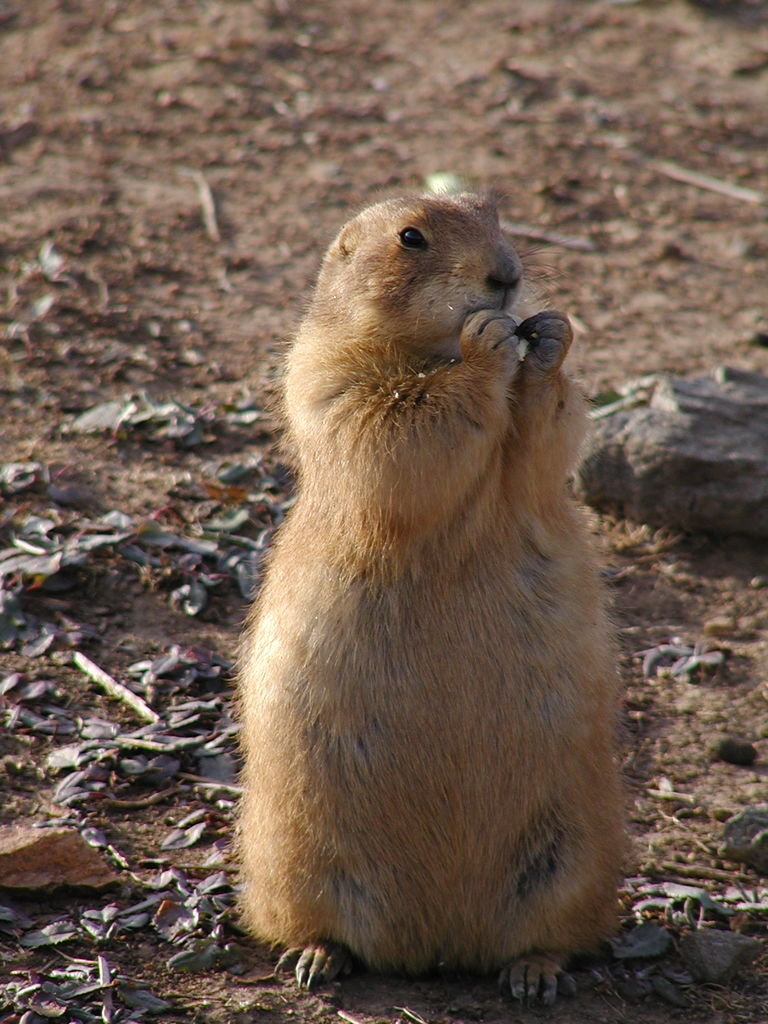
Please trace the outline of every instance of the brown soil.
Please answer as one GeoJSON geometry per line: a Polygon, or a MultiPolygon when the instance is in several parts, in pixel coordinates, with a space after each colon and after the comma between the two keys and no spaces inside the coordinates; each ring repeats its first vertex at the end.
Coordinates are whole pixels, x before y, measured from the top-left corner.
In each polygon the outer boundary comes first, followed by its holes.
{"type": "MultiPolygon", "coordinates": [[[[212,466],[271,451],[275,426],[267,414],[252,427],[217,429],[197,448],[67,432],[74,416],[97,403],[139,392],[218,410],[251,395],[268,400],[282,344],[296,322],[325,244],[348,214],[378,195],[422,187],[426,176],[443,171],[504,192],[503,216],[520,230],[517,240],[545,303],[569,311],[579,332],[572,363],[592,395],[656,370],[690,374],[724,363],[768,373],[768,117],[768,3],[757,0],[539,0],[413,0],[177,0],[173,3],[114,0],[0,1],[0,234],[5,333],[0,354],[0,463],[39,461],[77,492],[79,511],[61,510],[41,493],[6,502],[0,525],[29,512],[74,519],[112,509],[186,528],[217,509],[212,466]],[[763,204],[675,179],[668,164],[763,194],[763,204]],[[557,231],[569,244],[545,244],[530,235],[557,231]],[[203,184],[214,201],[215,223],[205,221],[203,184]]],[[[755,885],[758,877],[717,856],[723,816],[767,799],[768,671],[767,544],[754,541],[676,535],[604,518],[597,521],[610,569],[625,683],[626,760],[633,845],[628,874],[705,884],[714,893],[731,878],[755,885]],[[692,644],[708,637],[729,651],[724,668],[697,680],[643,679],[637,652],[676,637],[692,644]],[[743,734],[759,748],[756,768],[710,761],[710,743],[721,732],[743,734]],[[666,787],[693,797],[690,806],[650,795],[666,787]]],[[[360,973],[318,996],[298,995],[288,982],[247,987],[225,973],[172,974],[161,967],[169,955],[158,940],[139,933],[110,951],[112,959],[183,1008],[165,1020],[318,1021],[394,1022],[406,1006],[432,1023],[518,1020],[523,1013],[498,998],[491,980],[385,980],[360,973]]],[[[203,644],[233,658],[245,605],[233,586],[220,591],[199,621],[170,606],[166,590],[105,567],[56,605],[99,633],[92,656],[114,675],[173,644],[203,644]]],[[[606,972],[581,970],[578,1002],[563,1001],[549,1018],[561,1024],[685,1020],[710,1024],[763,1021],[768,985],[758,964],[726,988],[695,988],[687,1011],[651,997],[640,1006],[624,1001],[606,972]]],[[[61,812],[51,801],[51,780],[34,770],[55,741],[9,735],[0,740],[0,753],[14,762],[0,821],[36,821],[61,812]]],[[[156,855],[160,839],[185,811],[174,799],[159,810],[97,815],[99,825],[133,863],[156,855]]],[[[3,664],[32,678],[52,678],[112,715],[59,653],[33,660],[5,651],[3,664]]],[[[46,961],[26,954],[0,968],[0,975],[46,961]]],[[[197,853],[182,850],[166,859],[193,869],[197,853]]]]}

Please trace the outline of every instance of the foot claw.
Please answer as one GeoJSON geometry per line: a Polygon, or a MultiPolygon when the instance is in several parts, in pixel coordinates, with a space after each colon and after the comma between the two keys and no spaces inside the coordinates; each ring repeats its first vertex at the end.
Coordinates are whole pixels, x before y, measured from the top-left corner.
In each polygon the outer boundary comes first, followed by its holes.
{"type": "MultiPolygon", "coordinates": [[[[541,1002],[546,1006],[550,1006],[555,1003],[558,991],[558,980],[556,975],[547,975],[542,978],[542,985],[540,993],[541,1002]]],[[[535,999],[537,994],[536,989],[531,993],[529,988],[529,999],[535,999]]]]}
{"type": "Polygon", "coordinates": [[[577,993],[578,987],[576,981],[571,974],[563,971],[557,975],[557,994],[569,997],[574,997],[577,993]]]}
{"type": "Polygon", "coordinates": [[[575,994],[575,983],[570,975],[563,971],[557,961],[545,956],[530,955],[519,959],[502,969],[499,979],[499,986],[502,991],[508,991],[514,999],[524,1005],[530,1005],[538,1001],[547,1006],[553,1005],[558,994],[575,994]]]}
{"type": "Polygon", "coordinates": [[[281,955],[276,966],[276,970],[289,969],[295,964],[295,977],[299,987],[312,991],[324,984],[332,981],[340,975],[349,973],[352,966],[351,956],[344,946],[330,942],[309,943],[305,948],[290,948],[281,955]]]}
{"type": "Polygon", "coordinates": [[[278,960],[275,966],[275,974],[285,970],[290,970],[294,968],[297,960],[302,955],[302,949],[298,947],[292,947],[283,951],[278,960]]]}

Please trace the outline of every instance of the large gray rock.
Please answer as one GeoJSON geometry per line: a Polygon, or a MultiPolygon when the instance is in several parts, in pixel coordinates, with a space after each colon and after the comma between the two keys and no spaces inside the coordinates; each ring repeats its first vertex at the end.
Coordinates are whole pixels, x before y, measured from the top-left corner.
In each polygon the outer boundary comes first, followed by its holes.
{"type": "Polygon", "coordinates": [[[742,967],[754,961],[763,951],[763,946],[760,940],[737,933],[705,928],[694,931],[683,936],[680,941],[679,948],[684,963],[696,980],[717,984],[724,984],[742,967]]]}
{"type": "Polygon", "coordinates": [[[768,377],[755,373],[721,367],[705,377],[677,378],[661,375],[643,379],[624,389],[626,396],[614,411],[596,411],[593,437],[577,470],[576,487],[580,498],[595,508],[613,510],[632,520],[693,531],[768,537],[768,377]]]}

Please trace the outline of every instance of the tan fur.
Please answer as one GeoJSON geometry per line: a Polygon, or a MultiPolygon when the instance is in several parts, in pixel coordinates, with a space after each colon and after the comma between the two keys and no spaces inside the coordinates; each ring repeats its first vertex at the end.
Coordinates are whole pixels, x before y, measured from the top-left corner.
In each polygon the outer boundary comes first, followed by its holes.
{"type": "Polygon", "coordinates": [[[593,554],[582,517],[567,495],[566,477],[583,432],[583,403],[558,366],[540,368],[532,352],[519,363],[513,342],[490,346],[508,317],[481,332],[472,311],[500,309],[514,299],[517,257],[500,232],[494,201],[467,195],[382,202],[348,223],[328,250],[311,306],[288,357],[284,408],[298,472],[298,499],[275,543],[266,580],[246,627],[240,686],[245,766],[240,838],[246,923],[258,939],[295,946],[324,939],[341,943],[372,968],[416,973],[439,965],[488,972],[531,950],[562,957],[591,947],[613,927],[621,842],[620,790],[614,760],[615,669],[593,554]],[[430,244],[426,251],[404,249],[398,233],[409,225],[421,230],[430,244]]]}

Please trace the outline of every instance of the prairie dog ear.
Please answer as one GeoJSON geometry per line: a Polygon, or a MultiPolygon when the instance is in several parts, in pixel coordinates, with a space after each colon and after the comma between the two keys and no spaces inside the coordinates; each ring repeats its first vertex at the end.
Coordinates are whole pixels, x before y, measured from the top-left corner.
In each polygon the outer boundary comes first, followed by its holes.
{"type": "Polygon", "coordinates": [[[360,237],[360,225],[354,220],[344,226],[337,237],[334,247],[343,259],[347,259],[353,254],[359,243],[360,237]]]}

